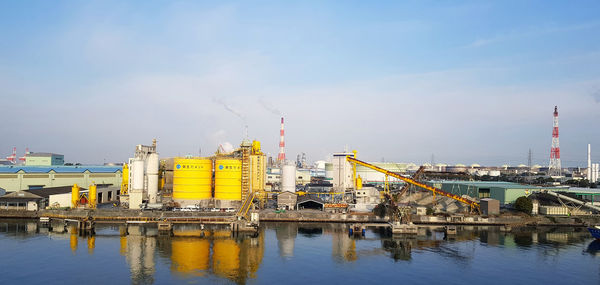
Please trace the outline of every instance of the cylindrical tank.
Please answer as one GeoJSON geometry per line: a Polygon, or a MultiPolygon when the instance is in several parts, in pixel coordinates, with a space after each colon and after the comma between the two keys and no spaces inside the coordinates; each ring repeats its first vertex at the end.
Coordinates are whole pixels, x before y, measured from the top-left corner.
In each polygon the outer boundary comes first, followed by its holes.
{"type": "Polygon", "coordinates": [[[76,184],[75,183],[72,187],[71,207],[72,208],[77,208],[79,200],[79,195],[80,187],[76,184]]]}
{"type": "Polygon", "coordinates": [[[264,191],[266,182],[265,178],[266,174],[266,160],[264,155],[250,155],[251,165],[251,173],[252,191],[255,192],[260,191],[264,191]]]}
{"type": "Polygon", "coordinates": [[[173,185],[173,198],[175,201],[180,200],[203,200],[211,198],[212,172],[212,160],[203,158],[193,159],[174,158],[173,185]]]}
{"type": "Polygon", "coordinates": [[[192,238],[181,238],[177,237],[172,239],[172,258],[171,256],[172,264],[171,269],[179,273],[188,274],[200,274],[209,268],[210,254],[210,242],[208,239],[192,238]]]}
{"type": "Polygon", "coordinates": [[[144,188],[144,161],[140,159],[135,159],[131,164],[132,179],[131,188],[128,190],[137,190],[142,191],[144,188]]]}
{"type": "Polygon", "coordinates": [[[228,200],[241,201],[241,170],[242,162],[238,159],[217,159],[215,162],[215,200],[228,200]]]}
{"type": "Polygon", "coordinates": [[[121,194],[126,196],[128,187],[129,179],[129,168],[127,163],[124,163],[123,166],[122,175],[121,190],[121,194]]]}
{"type": "Polygon", "coordinates": [[[215,274],[223,277],[230,278],[234,278],[238,276],[240,268],[240,247],[234,240],[230,239],[215,239],[213,245],[213,269],[215,274]]]}
{"type": "Polygon", "coordinates": [[[146,163],[146,171],[148,182],[148,195],[149,203],[157,203],[158,187],[158,175],[159,161],[159,157],[157,153],[150,153],[147,158],[146,163]]]}
{"type": "Polygon", "coordinates": [[[89,186],[89,190],[88,195],[89,204],[88,204],[90,208],[96,208],[97,202],[97,186],[94,184],[93,184],[89,186]]]}
{"type": "Polygon", "coordinates": [[[291,164],[286,164],[282,166],[281,179],[281,191],[295,192],[296,181],[295,180],[296,173],[296,169],[295,165],[291,164]]]}

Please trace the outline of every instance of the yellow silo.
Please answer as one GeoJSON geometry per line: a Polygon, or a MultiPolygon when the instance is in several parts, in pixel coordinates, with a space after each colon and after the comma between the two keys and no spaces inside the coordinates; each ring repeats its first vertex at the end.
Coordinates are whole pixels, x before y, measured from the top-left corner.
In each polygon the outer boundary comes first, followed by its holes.
{"type": "Polygon", "coordinates": [[[128,164],[124,163],[126,164],[123,164],[122,178],[121,187],[121,195],[127,195],[128,193],[129,174],[128,164]]]}
{"type": "Polygon", "coordinates": [[[79,197],[80,187],[76,184],[75,183],[72,187],[71,204],[71,208],[77,208],[79,203],[79,197]]]}
{"type": "Polygon", "coordinates": [[[88,201],[89,201],[88,204],[89,208],[95,209],[97,205],[97,196],[98,198],[97,190],[97,186],[94,184],[93,184],[89,186],[88,201]]]}
{"type": "Polygon", "coordinates": [[[201,275],[203,271],[209,269],[210,253],[210,242],[208,239],[194,238],[172,238],[172,263],[171,270],[183,274],[196,274],[201,275]]]}
{"type": "Polygon", "coordinates": [[[242,162],[238,159],[217,159],[215,162],[215,200],[226,200],[241,201],[241,170],[242,162]]]}
{"type": "Polygon", "coordinates": [[[257,192],[264,191],[266,182],[265,178],[266,172],[266,160],[264,155],[250,155],[251,167],[251,177],[252,191],[257,192]]]}
{"type": "Polygon", "coordinates": [[[232,239],[215,239],[213,243],[213,270],[215,274],[224,277],[234,279],[239,276],[240,266],[240,259],[239,261],[240,248],[238,244],[232,239]]]}
{"type": "Polygon", "coordinates": [[[204,158],[187,159],[181,158],[174,159],[173,182],[173,198],[175,201],[180,200],[205,200],[211,198],[212,174],[212,160],[204,158]]]}

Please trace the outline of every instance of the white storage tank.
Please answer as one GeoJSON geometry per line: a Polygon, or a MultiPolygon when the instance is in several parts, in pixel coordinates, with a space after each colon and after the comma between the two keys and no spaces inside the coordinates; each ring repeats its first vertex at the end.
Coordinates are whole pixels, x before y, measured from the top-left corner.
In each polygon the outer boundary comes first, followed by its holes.
{"type": "Polygon", "coordinates": [[[131,184],[131,190],[136,190],[143,191],[144,189],[144,161],[140,159],[134,159],[131,164],[130,171],[132,179],[131,184]]]}
{"type": "Polygon", "coordinates": [[[286,191],[294,193],[296,188],[296,168],[294,164],[286,164],[281,167],[281,192],[286,191]]]}
{"type": "Polygon", "coordinates": [[[148,156],[146,166],[146,170],[148,185],[148,195],[149,203],[157,203],[158,187],[158,177],[159,161],[159,157],[157,153],[150,153],[148,156]]]}

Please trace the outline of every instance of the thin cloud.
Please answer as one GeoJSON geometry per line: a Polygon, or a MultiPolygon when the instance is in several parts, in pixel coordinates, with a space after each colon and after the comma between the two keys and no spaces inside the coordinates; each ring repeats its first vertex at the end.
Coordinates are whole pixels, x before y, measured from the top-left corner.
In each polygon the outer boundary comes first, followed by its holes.
{"type": "Polygon", "coordinates": [[[494,36],[493,37],[477,39],[469,44],[466,45],[465,48],[477,48],[493,44],[507,41],[536,36],[558,33],[570,32],[587,29],[594,28],[600,25],[600,22],[588,22],[590,23],[585,23],[574,25],[559,27],[547,27],[541,28],[539,27],[535,28],[523,29],[519,31],[514,31],[494,36]]]}

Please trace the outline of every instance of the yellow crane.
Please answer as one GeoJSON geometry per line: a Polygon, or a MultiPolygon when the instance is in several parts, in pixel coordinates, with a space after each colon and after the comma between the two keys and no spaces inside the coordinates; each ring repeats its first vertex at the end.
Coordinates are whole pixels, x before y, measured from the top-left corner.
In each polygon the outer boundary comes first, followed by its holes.
{"type": "Polygon", "coordinates": [[[421,183],[410,178],[405,177],[397,173],[389,171],[385,169],[379,167],[357,159],[353,158],[349,156],[346,156],[347,161],[355,165],[357,164],[374,170],[383,173],[387,176],[394,177],[408,183],[422,188],[431,191],[432,193],[442,195],[453,199],[466,204],[470,206],[471,210],[476,212],[481,213],[480,206],[478,203],[454,194],[449,193],[437,188],[421,183]]]}

